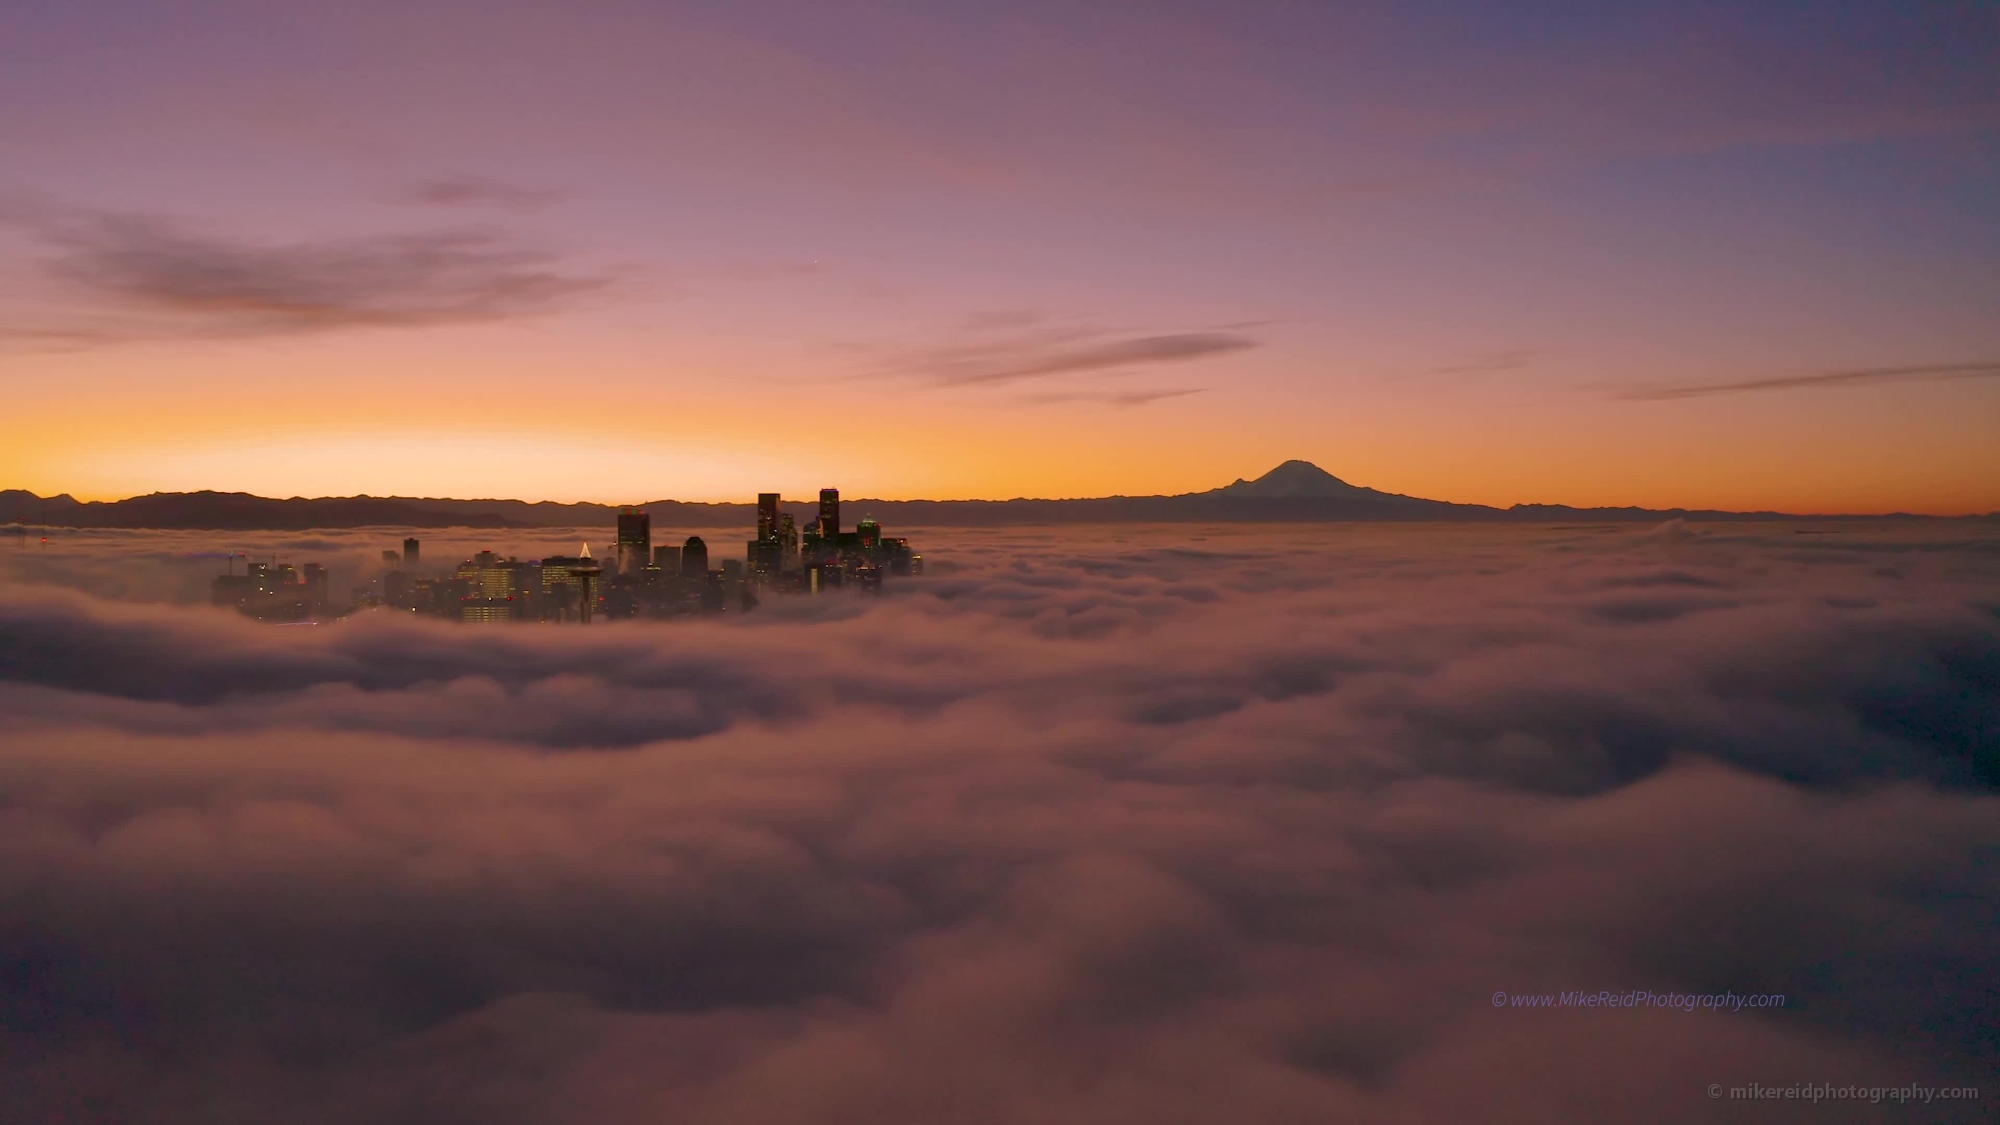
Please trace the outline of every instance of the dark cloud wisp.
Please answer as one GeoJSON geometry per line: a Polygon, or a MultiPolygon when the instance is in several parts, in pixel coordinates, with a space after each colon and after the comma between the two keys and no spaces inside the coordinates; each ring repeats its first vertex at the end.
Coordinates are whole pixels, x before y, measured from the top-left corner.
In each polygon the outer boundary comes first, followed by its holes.
{"type": "Polygon", "coordinates": [[[1122,408],[1135,408],[1153,403],[1205,393],[1209,389],[1196,387],[1118,392],[1114,391],[1094,392],[1088,391],[1044,393],[1028,396],[1028,401],[1038,404],[1092,403],[1122,408]]]}
{"type": "Polygon", "coordinates": [[[1049,332],[995,340],[977,340],[899,356],[889,369],[892,373],[913,376],[947,388],[1001,385],[1062,376],[1118,373],[1168,364],[1182,364],[1250,350],[1261,345],[1258,340],[1235,332],[1199,331],[1122,337],[1076,332],[1049,332]]]}
{"type": "Polygon", "coordinates": [[[52,252],[48,274],[82,303],[69,323],[37,326],[30,335],[82,343],[159,338],[196,338],[302,334],[355,329],[410,328],[506,320],[558,311],[613,284],[608,274],[570,268],[556,257],[490,230],[449,230],[284,243],[248,242],[208,233],[153,215],[102,215],[64,219],[37,232],[52,252]]]}
{"type": "Polygon", "coordinates": [[[1627,389],[1616,396],[1631,401],[1665,401],[1730,394],[1879,385],[1896,383],[2000,378],[2000,360],[1965,363],[1913,365],[1856,369],[1731,382],[1627,389]]]}
{"type": "Polygon", "coordinates": [[[559,190],[526,186],[490,177],[467,174],[454,174],[425,180],[412,186],[401,196],[409,202],[440,207],[487,207],[521,210],[537,209],[560,201],[566,196],[559,190]]]}
{"type": "Polygon", "coordinates": [[[1487,353],[1456,363],[1434,368],[1430,373],[1436,375],[1467,375],[1496,373],[1520,369],[1532,363],[1538,353],[1531,350],[1520,349],[1487,353]]]}

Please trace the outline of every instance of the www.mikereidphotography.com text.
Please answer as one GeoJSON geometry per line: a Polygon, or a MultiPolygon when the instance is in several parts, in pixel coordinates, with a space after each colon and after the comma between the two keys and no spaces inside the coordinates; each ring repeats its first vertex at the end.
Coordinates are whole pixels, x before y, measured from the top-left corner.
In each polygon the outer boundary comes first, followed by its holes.
{"type": "Polygon", "coordinates": [[[1730,991],[1715,993],[1658,992],[1641,990],[1575,990],[1556,993],[1527,993],[1495,991],[1491,1000],[1493,1007],[1546,1008],[1663,1008],[1687,1011],[1739,1011],[1744,1009],[1784,1008],[1787,1000],[1783,994],[1741,994],[1730,991]]]}

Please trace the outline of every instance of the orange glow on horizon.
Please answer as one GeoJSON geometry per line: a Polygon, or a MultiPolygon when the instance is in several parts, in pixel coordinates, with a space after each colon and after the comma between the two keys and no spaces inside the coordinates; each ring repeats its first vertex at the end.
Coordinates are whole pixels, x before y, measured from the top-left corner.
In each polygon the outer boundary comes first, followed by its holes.
{"type": "Polygon", "coordinates": [[[0,486],[95,500],[201,488],[273,496],[389,495],[626,503],[657,500],[742,501],[771,488],[799,498],[831,485],[850,496],[883,499],[1069,498],[1199,492],[1260,475],[1286,459],[1306,459],[1354,485],[1460,503],[1959,515],[2000,511],[2000,455],[1986,422],[2000,415],[2000,380],[1657,402],[1620,401],[1585,387],[1524,402],[1493,386],[1409,387],[1381,379],[1360,361],[1301,387],[1277,385],[1293,364],[1277,352],[1257,352],[1240,363],[1260,378],[1217,387],[1136,407],[1039,401],[1012,386],[964,391],[861,379],[812,357],[771,357],[752,365],[719,345],[690,346],[671,367],[637,358],[629,344],[564,334],[505,349],[472,333],[431,336],[390,334],[284,346],[284,379],[270,380],[271,347],[154,347],[7,357],[25,375],[11,395],[18,419],[0,456],[0,486]],[[58,424],[81,400],[90,402],[89,425],[58,424]]]}

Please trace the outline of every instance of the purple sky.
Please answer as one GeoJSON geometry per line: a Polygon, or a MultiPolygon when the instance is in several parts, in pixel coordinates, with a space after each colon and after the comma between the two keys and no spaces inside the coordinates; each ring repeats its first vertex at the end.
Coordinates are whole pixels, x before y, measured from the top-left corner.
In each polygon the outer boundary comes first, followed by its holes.
{"type": "Polygon", "coordinates": [[[1359,484],[1456,500],[1948,511],[2000,508],[2000,337],[2000,15],[1977,4],[1543,5],[1075,4],[128,4],[16,1],[0,12],[0,288],[0,356],[18,436],[0,456],[0,484],[98,497],[195,486],[277,493],[480,493],[563,499],[718,498],[825,485],[893,496],[1083,495],[1205,489],[1301,456],[1359,484]]]}

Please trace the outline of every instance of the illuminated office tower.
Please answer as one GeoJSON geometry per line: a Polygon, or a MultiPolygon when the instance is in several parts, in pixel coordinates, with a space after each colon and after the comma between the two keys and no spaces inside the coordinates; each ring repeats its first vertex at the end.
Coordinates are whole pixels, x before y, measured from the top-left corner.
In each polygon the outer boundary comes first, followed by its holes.
{"type": "Polygon", "coordinates": [[[691,536],[686,540],[681,552],[681,573],[683,577],[696,578],[704,578],[708,571],[708,555],[705,543],[699,536],[691,536]]]}
{"type": "Polygon", "coordinates": [[[819,533],[822,540],[832,541],[838,537],[840,525],[840,503],[838,489],[822,489],[820,493],[819,508],[819,533]]]}
{"type": "Polygon", "coordinates": [[[788,571],[795,569],[799,553],[799,535],[791,513],[779,513],[777,535],[779,547],[780,571],[788,571]]]}
{"type": "Polygon", "coordinates": [[[542,588],[538,600],[538,615],[541,620],[559,623],[566,620],[573,620],[576,615],[577,593],[575,584],[566,565],[573,560],[565,556],[553,556],[541,561],[542,588]]]}
{"type": "Polygon", "coordinates": [[[518,563],[502,562],[494,552],[482,551],[458,567],[459,576],[466,578],[475,596],[490,599],[505,599],[517,592],[516,588],[521,579],[517,576],[518,563]]]}
{"type": "Polygon", "coordinates": [[[760,541],[773,541],[776,537],[778,529],[780,494],[775,493],[759,493],[757,503],[757,525],[756,538],[760,541]]]}
{"type": "Polygon", "coordinates": [[[520,599],[527,598],[540,589],[540,580],[538,564],[511,559],[495,567],[507,578],[506,595],[520,599]]]}
{"type": "Polygon", "coordinates": [[[420,541],[416,538],[405,538],[403,545],[403,556],[402,561],[405,566],[416,566],[420,560],[420,541]]]}
{"type": "Polygon", "coordinates": [[[512,599],[475,596],[464,599],[460,605],[460,620],[466,623],[487,624],[505,623],[513,619],[516,604],[512,599]]]}
{"type": "Polygon", "coordinates": [[[876,549],[880,541],[880,524],[872,518],[864,518],[856,525],[861,548],[865,551],[872,551],[876,549]]]}
{"type": "Polygon", "coordinates": [[[626,509],[617,516],[616,568],[618,573],[635,575],[651,561],[650,515],[641,509],[626,509]]]}

